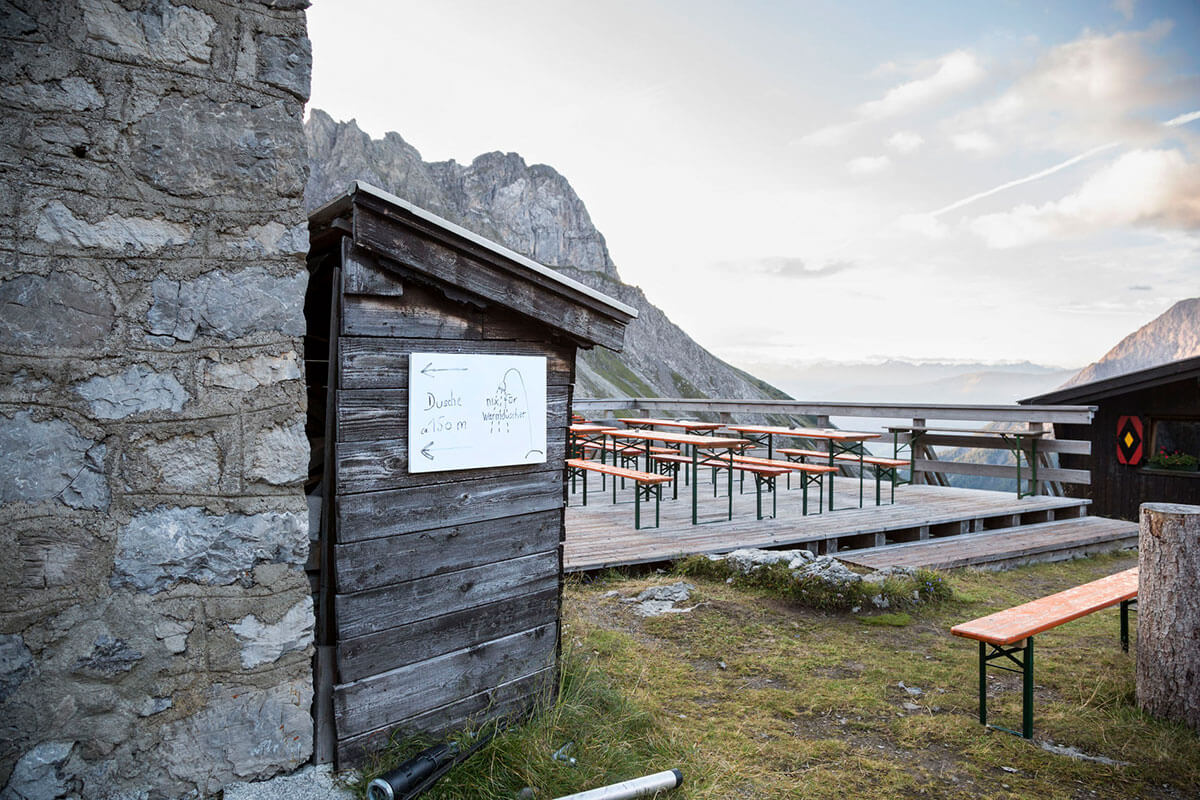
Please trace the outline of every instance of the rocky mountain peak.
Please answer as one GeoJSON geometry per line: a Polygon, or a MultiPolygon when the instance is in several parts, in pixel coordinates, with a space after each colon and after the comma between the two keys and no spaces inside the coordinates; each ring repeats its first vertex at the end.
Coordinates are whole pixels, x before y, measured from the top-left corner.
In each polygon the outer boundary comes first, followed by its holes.
{"type": "Polygon", "coordinates": [[[1112,377],[1195,356],[1200,356],[1200,297],[1178,301],[1161,315],[1123,339],[1100,359],[1086,367],[1064,384],[1062,388],[1112,377]]]}
{"type": "Polygon", "coordinates": [[[360,178],[552,267],[572,267],[618,277],[602,234],[595,228],[584,205],[565,177],[549,166],[541,164],[528,165],[519,154],[494,151],[477,156],[468,166],[453,161],[424,162],[418,150],[393,131],[376,140],[358,128],[354,120],[340,123],[319,109],[312,109],[305,127],[312,168],[304,197],[310,211],[342,192],[350,181],[360,178]]]}

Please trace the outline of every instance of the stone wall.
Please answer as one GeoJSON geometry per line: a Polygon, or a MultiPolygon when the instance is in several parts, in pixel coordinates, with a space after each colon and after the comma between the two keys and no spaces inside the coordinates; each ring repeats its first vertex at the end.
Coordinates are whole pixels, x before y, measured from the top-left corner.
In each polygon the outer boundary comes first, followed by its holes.
{"type": "Polygon", "coordinates": [[[302,195],[307,173],[302,121],[311,65],[302,0],[0,0],[0,400],[0,788],[2,799],[207,796],[229,781],[267,776],[307,761],[312,747],[311,697],[312,605],[303,567],[309,545],[306,505],[301,486],[308,467],[301,351],[307,237],[302,195]]]}

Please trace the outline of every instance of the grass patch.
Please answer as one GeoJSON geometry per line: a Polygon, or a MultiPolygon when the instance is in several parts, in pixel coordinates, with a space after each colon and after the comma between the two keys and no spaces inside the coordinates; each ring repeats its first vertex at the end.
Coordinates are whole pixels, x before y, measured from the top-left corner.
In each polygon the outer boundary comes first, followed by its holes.
{"type": "Polygon", "coordinates": [[[907,613],[901,612],[896,613],[884,613],[871,616],[865,615],[861,615],[856,617],[860,623],[872,626],[901,627],[905,627],[912,624],[913,620],[912,616],[907,613]]]}
{"type": "MultiPolygon", "coordinates": [[[[682,740],[596,666],[598,655],[611,660],[629,652],[633,643],[625,632],[596,631],[587,643],[591,653],[576,645],[564,646],[557,695],[553,702],[535,710],[528,720],[502,731],[468,760],[451,770],[424,796],[434,800],[513,800],[524,787],[531,787],[536,798],[552,798],[679,766],[688,782],[703,782],[703,769],[682,740]],[[568,742],[573,743],[565,754],[577,760],[572,766],[551,757],[568,742]]],[[[354,788],[358,797],[365,798],[368,783],[433,743],[425,738],[410,737],[394,741],[375,757],[354,788]]],[[[474,732],[464,731],[454,737],[464,750],[474,741],[474,732]]]]}
{"type": "MultiPolygon", "coordinates": [[[[975,797],[1037,797],[1041,800],[1200,797],[1200,737],[1186,728],[1147,717],[1136,708],[1133,654],[1120,651],[1115,608],[1089,615],[1040,635],[1036,677],[1035,738],[1130,764],[1113,766],[1051,754],[1017,737],[989,732],[977,723],[977,648],[947,633],[954,624],[1101,577],[1134,564],[1128,553],[1003,571],[949,570],[943,582],[954,583],[954,602],[922,604],[869,617],[804,605],[768,581],[725,583],[729,575],[708,563],[691,561],[686,573],[697,588],[687,605],[699,604],[693,612],[641,619],[619,600],[675,577],[644,575],[568,586],[564,598],[564,637],[580,642],[599,669],[659,722],[705,771],[700,781],[686,783],[669,797],[693,800],[814,798],[975,797]]],[[[989,707],[995,722],[1013,727],[1020,723],[1020,680],[1002,673],[991,680],[989,707]]]]}
{"type": "Polygon", "coordinates": [[[739,588],[758,590],[804,607],[828,610],[845,610],[875,607],[874,598],[883,597],[890,608],[903,608],[952,599],[954,592],[950,585],[940,573],[925,569],[917,570],[913,576],[894,575],[879,583],[863,581],[853,583],[832,585],[814,576],[794,576],[786,563],[778,562],[743,573],[726,560],[713,560],[701,554],[680,560],[673,570],[680,575],[711,580],[723,580],[739,588]]]}

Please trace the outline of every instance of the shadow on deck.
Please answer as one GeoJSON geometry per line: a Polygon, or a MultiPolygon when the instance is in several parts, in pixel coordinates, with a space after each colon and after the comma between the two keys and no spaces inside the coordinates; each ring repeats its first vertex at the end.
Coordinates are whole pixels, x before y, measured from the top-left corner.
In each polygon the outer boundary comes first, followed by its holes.
{"type": "MultiPolygon", "coordinates": [[[[1011,493],[921,485],[897,487],[895,504],[887,504],[888,487],[884,487],[884,505],[875,506],[873,487],[868,480],[862,508],[858,508],[859,487],[856,479],[836,481],[835,512],[801,514],[801,491],[779,490],[776,518],[756,520],[754,492],[748,483],[745,494],[734,493],[733,519],[727,522],[728,498],[714,498],[711,484],[701,483],[699,516],[703,524],[691,525],[691,490],[681,486],[679,500],[669,500],[670,489],[664,489],[660,528],[633,530],[632,488],[619,492],[622,503],[613,506],[611,491],[589,493],[589,506],[582,507],[579,494],[572,494],[566,511],[565,570],[575,572],[671,560],[694,554],[727,552],[741,548],[801,547],[873,568],[894,564],[941,567],[975,565],[1001,567],[1037,560],[1052,560],[1137,544],[1137,524],[1086,517],[1088,500],[1044,496],[1017,498],[1011,493]]],[[[653,502],[643,503],[643,519],[653,523],[653,502]]],[[[815,497],[809,494],[810,512],[815,510],[815,497]]],[[[769,514],[770,496],[764,496],[764,508],[769,514]]]]}

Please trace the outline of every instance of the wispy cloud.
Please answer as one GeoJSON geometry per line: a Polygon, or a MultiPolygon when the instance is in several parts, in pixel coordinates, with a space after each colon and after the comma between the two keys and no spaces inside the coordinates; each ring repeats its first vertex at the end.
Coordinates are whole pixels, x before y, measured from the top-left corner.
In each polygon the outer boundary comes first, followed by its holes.
{"type": "Polygon", "coordinates": [[[982,132],[1006,147],[1024,147],[1042,150],[1077,151],[1113,140],[1132,138],[1146,132],[1145,113],[1179,99],[1184,89],[1152,47],[1171,31],[1170,22],[1156,22],[1143,31],[1129,31],[1106,35],[1087,33],[1072,41],[1052,47],[1027,71],[997,97],[957,116],[946,124],[952,135],[982,132]]]}
{"type": "Polygon", "coordinates": [[[951,144],[959,151],[979,153],[986,153],[995,149],[997,144],[993,138],[981,131],[968,131],[951,135],[951,144]]]}
{"type": "Polygon", "coordinates": [[[1185,113],[1177,116],[1163,123],[1165,127],[1178,127],[1200,119],[1200,110],[1185,113]]]}
{"type": "Polygon", "coordinates": [[[854,158],[847,162],[847,168],[850,173],[854,175],[865,175],[877,173],[884,171],[891,166],[891,161],[889,157],[885,155],[878,156],[866,156],[854,158]]]}
{"type": "Polygon", "coordinates": [[[1178,150],[1135,150],[1125,154],[1086,181],[1077,192],[1040,206],[1020,205],[1008,211],[979,217],[969,222],[969,228],[993,248],[1008,248],[1026,245],[1047,239],[1130,225],[1144,225],[1200,230],[1200,165],[1188,163],[1178,150]]]}
{"type": "Polygon", "coordinates": [[[739,262],[735,265],[725,261],[718,265],[723,268],[738,267],[761,274],[792,279],[808,279],[826,277],[851,269],[854,265],[851,261],[843,260],[829,261],[819,266],[811,266],[804,258],[779,256],[777,257],[765,257],[746,262],[739,262]]]}
{"type": "Polygon", "coordinates": [[[964,50],[957,50],[941,57],[930,64],[931,74],[893,86],[881,98],[860,104],[855,110],[855,120],[828,125],[799,138],[797,143],[815,146],[828,146],[840,144],[865,123],[891,118],[912,112],[942,98],[969,88],[983,77],[984,71],[973,54],[964,50]]]}
{"type": "Polygon", "coordinates": [[[1132,20],[1136,4],[1136,0],[1113,0],[1110,7],[1122,14],[1127,21],[1132,20]]]}
{"type": "Polygon", "coordinates": [[[1109,149],[1118,146],[1120,142],[1109,142],[1047,168],[1027,176],[1007,182],[987,190],[963,198],[932,212],[931,216],[936,217],[1017,186],[1036,181],[1060,171],[1109,149]]]}
{"type": "Polygon", "coordinates": [[[962,90],[974,84],[983,76],[984,72],[973,54],[959,49],[938,59],[936,70],[931,75],[904,83],[890,89],[881,99],[859,105],[858,113],[862,118],[873,119],[889,118],[912,111],[942,97],[962,90]]]}
{"type": "Polygon", "coordinates": [[[886,145],[893,150],[901,154],[910,154],[917,151],[923,144],[925,140],[922,136],[912,131],[902,130],[896,132],[885,141],[886,145]]]}

